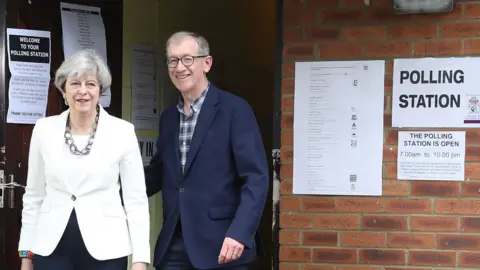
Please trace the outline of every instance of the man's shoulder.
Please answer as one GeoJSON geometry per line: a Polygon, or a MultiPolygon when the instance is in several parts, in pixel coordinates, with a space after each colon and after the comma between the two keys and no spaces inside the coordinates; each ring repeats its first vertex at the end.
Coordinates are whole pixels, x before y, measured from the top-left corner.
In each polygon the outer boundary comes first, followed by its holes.
{"type": "Polygon", "coordinates": [[[243,98],[237,95],[222,89],[218,88],[214,89],[217,91],[221,105],[228,109],[235,110],[250,109],[250,104],[243,98]]]}

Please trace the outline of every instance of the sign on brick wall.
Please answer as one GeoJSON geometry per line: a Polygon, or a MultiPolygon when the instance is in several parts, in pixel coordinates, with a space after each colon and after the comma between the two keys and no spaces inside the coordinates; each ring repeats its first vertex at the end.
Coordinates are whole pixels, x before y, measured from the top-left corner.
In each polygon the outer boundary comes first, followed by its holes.
{"type": "Polygon", "coordinates": [[[480,127],[480,70],[480,58],[419,58],[417,59],[394,59],[392,115],[392,127],[480,127]]]}
{"type": "Polygon", "coordinates": [[[385,61],[381,60],[374,61],[334,61],[312,62],[297,62],[295,68],[294,131],[294,147],[293,194],[357,195],[382,195],[383,124],[384,96],[384,77],[385,61]]]}

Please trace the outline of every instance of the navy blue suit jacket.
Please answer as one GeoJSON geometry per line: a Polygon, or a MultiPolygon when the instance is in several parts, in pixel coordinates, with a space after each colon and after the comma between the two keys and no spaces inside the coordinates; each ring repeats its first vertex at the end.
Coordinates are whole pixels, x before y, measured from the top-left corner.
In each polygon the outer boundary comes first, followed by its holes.
{"type": "Polygon", "coordinates": [[[269,177],[265,151],[256,119],[251,107],[245,100],[217,88],[212,84],[208,92],[199,116],[187,158],[184,175],[181,171],[179,147],[179,124],[180,114],[175,105],[162,112],[159,123],[159,136],[156,143],[157,151],[146,170],[147,193],[149,197],[161,190],[163,198],[163,228],[157,240],[155,251],[154,265],[158,266],[165,253],[174,231],[177,221],[181,219],[184,240],[192,264],[198,268],[214,268],[242,264],[252,261],[261,250],[260,243],[257,232],[262,215],[269,187],[269,177]],[[218,265],[218,257],[225,237],[230,237],[245,245],[245,251],[239,259],[228,264],[218,265]]]}

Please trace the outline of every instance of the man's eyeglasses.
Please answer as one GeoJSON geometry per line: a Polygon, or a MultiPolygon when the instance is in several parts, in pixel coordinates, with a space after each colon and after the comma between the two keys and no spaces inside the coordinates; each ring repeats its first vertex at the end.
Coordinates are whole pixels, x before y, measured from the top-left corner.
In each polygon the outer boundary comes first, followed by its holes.
{"type": "Polygon", "coordinates": [[[174,57],[167,59],[167,63],[168,67],[173,68],[174,68],[178,65],[179,61],[181,61],[183,65],[187,67],[192,65],[194,62],[196,58],[203,58],[209,56],[207,55],[201,55],[199,56],[183,56],[183,57],[179,59],[174,57]]]}

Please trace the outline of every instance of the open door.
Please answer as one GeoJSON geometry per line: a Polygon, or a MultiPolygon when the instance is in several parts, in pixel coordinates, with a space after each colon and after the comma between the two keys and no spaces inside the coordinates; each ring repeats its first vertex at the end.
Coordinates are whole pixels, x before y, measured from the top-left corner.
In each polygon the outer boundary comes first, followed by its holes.
{"type": "MultiPolygon", "coordinates": [[[[0,154],[0,183],[2,179],[7,183],[14,181],[21,185],[25,185],[28,168],[28,154],[31,135],[34,125],[6,124],[6,116],[8,105],[8,84],[10,77],[6,44],[6,28],[15,28],[51,31],[51,81],[49,86],[47,110],[47,116],[59,114],[66,109],[62,96],[53,84],[54,76],[56,70],[64,60],[60,11],[60,0],[1,0],[0,5],[0,154]]],[[[106,110],[114,116],[121,117],[122,95],[122,30],[123,4],[118,1],[99,0],[93,1],[72,0],[63,2],[97,6],[101,8],[106,32],[108,61],[112,72],[113,80],[111,90],[112,94],[111,105],[106,110]]],[[[21,221],[23,187],[4,189],[3,207],[0,201],[0,269],[11,270],[20,269],[20,262],[17,251],[21,221]]]]}

